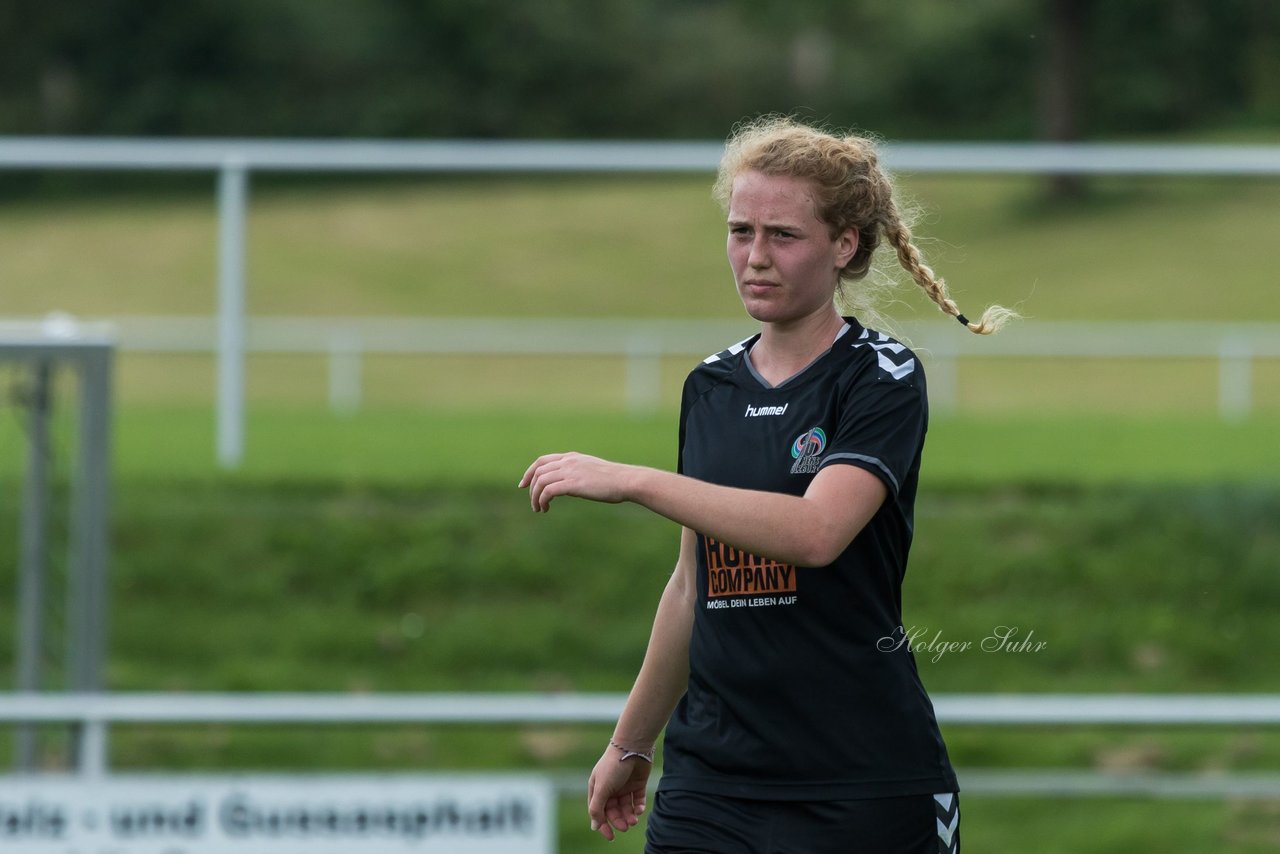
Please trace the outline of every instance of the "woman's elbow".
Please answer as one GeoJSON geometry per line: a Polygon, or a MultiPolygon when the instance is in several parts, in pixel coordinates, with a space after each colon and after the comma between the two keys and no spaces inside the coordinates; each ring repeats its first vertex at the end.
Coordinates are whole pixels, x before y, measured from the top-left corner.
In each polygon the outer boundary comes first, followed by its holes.
{"type": "Polygon", "coordinates": [[[849,545],[853,539],[842,533],[818,532],[810,536],[800,547],[799,560],[800,566],[823,567],[834,563],[849,545]]]}

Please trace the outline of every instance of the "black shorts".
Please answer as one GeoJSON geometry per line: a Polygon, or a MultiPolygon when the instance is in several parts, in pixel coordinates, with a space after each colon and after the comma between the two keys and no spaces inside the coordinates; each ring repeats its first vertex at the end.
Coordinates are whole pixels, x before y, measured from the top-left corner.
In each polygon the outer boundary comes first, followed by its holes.
{"type": "Polygon", "coordinates": [[[959,805],[957,793],[832,801],[763,801],[684,791],[659,791],[646,824],[646,854],[959,854],[959,805]]]}

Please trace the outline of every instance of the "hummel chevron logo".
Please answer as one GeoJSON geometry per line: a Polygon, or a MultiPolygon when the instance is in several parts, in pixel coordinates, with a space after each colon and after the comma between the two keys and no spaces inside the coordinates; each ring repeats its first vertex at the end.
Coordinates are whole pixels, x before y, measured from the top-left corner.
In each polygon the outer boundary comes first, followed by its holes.
{"type": "Polygon", "coordinates": [[[940,854],[953,854],[958,850],[959,838],[957,833],[959,820],[959,806],[954,793],[934,795],[936,811],[938,837],[940,854]]]}
{"type": "Polygon", "coordinates": [[[891,339],[885,333],[877,333],[877,340],[872,340],[869,331],[864,329],[858,341],[852,347],[871,346],[877,353],[878,367],[894,379],[902,380],[914,372],[916,365],[914,356],[904,355],[908,352],[905,346],[891,339]]]}

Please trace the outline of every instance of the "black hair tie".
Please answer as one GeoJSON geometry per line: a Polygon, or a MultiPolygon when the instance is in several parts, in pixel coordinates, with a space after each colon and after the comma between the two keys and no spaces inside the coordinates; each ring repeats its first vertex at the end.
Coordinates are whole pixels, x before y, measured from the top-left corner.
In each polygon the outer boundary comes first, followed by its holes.
{"type": "Polygon", "coordinates": [[[969,320],[962,314],[957,314],[957,319],[962,325],[969,326],[969,320]]]}

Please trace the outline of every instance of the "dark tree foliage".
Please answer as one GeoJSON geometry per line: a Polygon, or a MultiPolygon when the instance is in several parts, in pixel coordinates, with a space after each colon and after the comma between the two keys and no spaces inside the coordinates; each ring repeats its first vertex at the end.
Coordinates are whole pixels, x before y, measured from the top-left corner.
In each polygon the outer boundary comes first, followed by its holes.
{"type": "Polygon", "coordinates": [[[1079,76],[1072,115],[1058,115],[1088,138],[1190,131],[1222,123],[1263,124],[1280,119],[1280,5],[1269,0],[1128,0],[1122,4],[1075,0],[845,0],[183,0],[0,0],[0,134],[40,134],[382,137],[720,137],[738,118],[766,111],[794,112],[899,138],[1032,138],[1042,133],[1053,68],[1075,68],[1079,76]],[[1085,10],[1069,56],[1050,62],[1055,24],[1074,4],[1085,10]]]}

